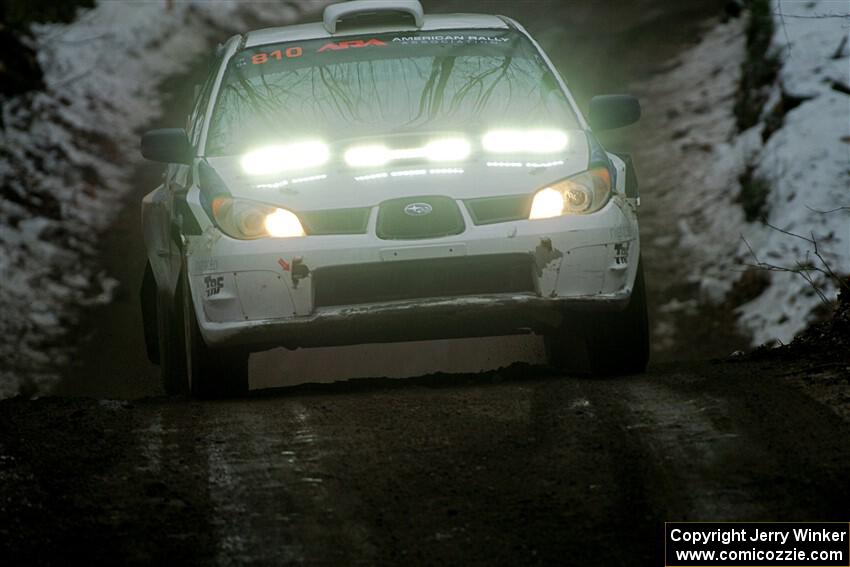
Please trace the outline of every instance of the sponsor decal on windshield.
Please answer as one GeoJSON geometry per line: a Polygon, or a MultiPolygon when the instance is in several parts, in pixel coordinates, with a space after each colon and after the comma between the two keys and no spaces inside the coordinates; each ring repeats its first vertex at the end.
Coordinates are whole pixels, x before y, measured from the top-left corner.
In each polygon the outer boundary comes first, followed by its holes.
{"type": "Polygon", "coordinates": [[[289,59],[301,57],[303,53],[303,49],[300,47],[289,47],[284,50],[278,49],[269,53],[258,53],[252,56],[251,60],[253,65],[259,65],[264,64],[273,58],[279,61],[283,60],[285,58],[289,59]]]}
{"type": "Polygon", "coordinates": [[[329,50],[337,51],[352,48],[359,48],[371,46],[386,46],[386,42],[373,38],[368,40],[351,40],[334,43],[335,42],[328,43],[319,48],[317,52],[320,53],[329,50]]]}
{"type": "MultiPolygon", "coordinates": [[[[293,59],[300,58],[303,54],[303,48],[299,46],[295,46],[284,49],[277,49],[268,53],[262,52],[254,54],[251,58],[252,65],[262,65],[272,60],[282,61],[285,59],[293,59]]],[[[327,51],[335,51],[373,46],[386,46],[386,43],[378,39],[374,38],[366,40],[350,40],[326,43],[315,52],[320,53],[327,51]]],[[[236,66],[242,66],[245,62],[239,61],[236,66]]]]}
{"type": "Polygon", "coordinates": [[[430,44],[442,43],[457,44],[479,44],[483,43],[492,44],[503,44],[509,42],[511,39],[507,37],[495,37],[475,35],[460,35],[418,35],[394,37],[392,41],[394,45],[415,44],[421,44],[425,43],[430,44]]]}
{"type": "MultiPolygon", "coordinates": [[[[512,50],[513,55],[522,55],[513,49],[518,40],[514,35],[506,34],[472,33],[443,33],[396,34],[335,41],[321,40],[312,40],[304,42],[300,45],[287,45],[264,46],[268,51],[257,51],[234,59],[235,68],[253,67],[261,74],[266,74],[268,70],[257,68],[268,63],[298,63],[297,67],[316,65],[311,57],[320,55],[325,60],[327,52],[353,54],[351,50],[372,47],[389,48],[398,47],[406,53],[408,47],[414,48],[418,47],[422,53],[435,49],[439,50],[445,47],[461,47],[466,46],[470,49],[498,50],[505,49],[512,50]]],[[[382,56],[389,56],[393,53],[392,49],[381,49],[382,56]]],[[[398,56],[406,57],[407,53],[398,56]]]]}

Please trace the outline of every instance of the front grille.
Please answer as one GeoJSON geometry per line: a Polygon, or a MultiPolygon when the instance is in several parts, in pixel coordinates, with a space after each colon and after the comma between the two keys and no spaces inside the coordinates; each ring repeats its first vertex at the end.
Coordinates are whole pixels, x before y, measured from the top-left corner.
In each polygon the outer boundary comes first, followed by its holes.
{"type": "Polygon", "coordinates": [[[428,196],[424,197],[411,197],[391,200],[381,203],[377,219],[376,232],[377,236],[382,239],[417,239],[434,238],[458,234],[464,231],[465,225],[459,208],[455,200],[442,196],[428,196]]]}
{"type": "Polygon", "coordinates": [[[510,254],[422,260],[388,262],[319,268],[313,272],[315,307],[376,303],[423,298],[434,298],[499,293],[535,292],[532,268],[532,257],[528,254],[510,254]]]}
{"type": "Polygon", "coordinates": [[[298,215],[307,234],[314,235],[347,234],[361,234],[366,232],[371,209],[367,207],[362,208],[354,208],[303,212],[298,215]]]}
{"type": "Polygon", "coordinates": [[[532,195],[525,194],[512,196],[472,199],[464,201],[475,225],[481,225],[527,219],[529,215],[532,201],[532,195]]]}

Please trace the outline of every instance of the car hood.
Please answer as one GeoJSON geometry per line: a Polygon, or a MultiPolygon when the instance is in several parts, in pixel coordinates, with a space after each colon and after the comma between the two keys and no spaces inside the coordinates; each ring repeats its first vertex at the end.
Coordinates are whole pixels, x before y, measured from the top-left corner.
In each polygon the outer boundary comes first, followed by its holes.
{"type": "Polygon", "coordinates": [[[321,168],[268,176],[248,176],[242,171],[239,156],[207,157],[207,162],[215,169],[234,197],[248,199],[286,208],[296,212],[374,206],[388,199],[420,196],[439,195],[460,199],[514,195],[533,192],[547,185],[588,169],[589,151],[587,139],[583,132],[576,131],[568,148],[560,154],[543,156],[537,155],[477,155],[464,162],[448,164],[419,163],[410,161],[398,162],[379,168],[352,169],[343,163],[330,163],[321,168]]]}

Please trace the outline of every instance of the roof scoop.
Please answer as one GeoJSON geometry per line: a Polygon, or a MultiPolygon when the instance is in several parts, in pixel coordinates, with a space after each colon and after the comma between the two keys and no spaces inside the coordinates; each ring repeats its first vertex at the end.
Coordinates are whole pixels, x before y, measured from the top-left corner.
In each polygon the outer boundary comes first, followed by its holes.
{"type": "Polygon", "coordinates": [[[420,0],[355,0],[351,1],[333,4],[326,7],[323,13],[323,24],[326,30],[332,34],[336,33],[338,23],[343,20],[358,18],[358,22],[362,16],[365,24],[368,20],[367,16],[385,17],[394,14],[412,17],[417,28],[422,28],[424,21],[424,12],[420,0]]]}

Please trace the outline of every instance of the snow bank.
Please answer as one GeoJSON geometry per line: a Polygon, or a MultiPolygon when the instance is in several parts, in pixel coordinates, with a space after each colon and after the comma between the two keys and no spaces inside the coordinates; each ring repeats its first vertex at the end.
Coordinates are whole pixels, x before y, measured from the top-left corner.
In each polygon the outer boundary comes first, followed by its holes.
{"type": "MultiPolygon", "coordinates": [[[[850,20],[850,7],[846,1],[786,2],[774,0],[775,22],[774,48],[782,53],[784,60],[778,81],[766,106],[767,111],[783,96],[803,101],[784,116],[783,126],[769,137],[766,143],[756,149],[751,162],[754,174],[768,182],[770,190],[767,200],[767,222],[775,228],[757,223],[747,226],[743,232],[760,261],[783,267],[795,267],[799,263],[824,267],[814,255],[815,250],[812,244],[776,229],[814,239],[831,269],[842,274],[850,273],[850,209],[833,210],[840,207],[850,207],[850,94],[836,90],[835,85],[850,86],[850,49],[846,42],[850,20]]],[[[811,322],[821,300],[810,284],[798,274],[773,272],[769,286],[759,297],[739,309],[741,323],[752,332],[756,344],[777,341],[788,342],[811,322]]],[[[838,291],[833,282],[820,273],[811,274],[830,300],[838,291]]],[[[739,245],[737,256],[747,262],[748,251],[739,245]]],[[[763,122],[755,127],[761,135],[763,122]]],[[[753,136],[748,132],[741,137],[746,140],[753,136]]]]}
{"type": "MultiPolygon", "coordinates": [[[[44,72],[46,90],[3,101],[0,137],[0,314],[0,331],[5,338],[0,345],[0,397],[41,389],[55,379],[55,368],[67,362],[62,339],[82,306],[109,302],[116,283],[99,271],[94,261],[98,239],[110,237],[102,232],[121,207],[121,202],[130,189],[128,181],[138,160],[138,136],[141,129],[161,113],[157,87],[165,78],[185,73],[193,60],[230,34],[252,28],[290,23],[299,15],[296,2],[195,2],[101,2],[93,9],[84,11],[70,24],[37,25],[33,30],[39,62],[44,72]]],[[[301,3],[312,10],[321,8],[321,2],[301,3]]]]}
{"type": "MultiPolygon", "coordinates": [[[[710,30],[699,44],[681,56],[672,69],[644,86],[644,95],[658,105],[647,112],[665,125],[645,140],[654,148],[643,151],[643,158],[670,165],[657,171],[665,177],[641,179],[650,205],[677,220],[674,236],[649,234],[658,247],[675,243],[685,273],[670,276],[684,278],[699,288],[703,302],[735,304],[741,328],[752,336],[754,345],[789,341],[814,319],[823,302],[813,287],[799,274],[777,271],[762,272],[763,278],[741,277],[756,262],[795,269],[801,264],[822,267],[810,242],[781,231],[814,239],[834,272],[850,273],[850,210],[823,212],[850,205],[850,96],[834,86],[850,84],[850,46],[835,54],[847,35],[850,18],[815,16],[850,12],[846,2],[783,2],[773,1],[776,30],[773,41],[783,63],[759,122],[744,132],[737,132],[733,110],[745,45],[744,23],[737,19],[710,30]],[[747,176],[769,188],[763,210],[764,220],[747,221],[740,201],[742,176],[747,176]],[[785,115],[775,111],[783,96],[794,103],[785,115]]],[[[820,272],[809,273],[826,298],[833,300],[838,289],[820,272]]]]}

